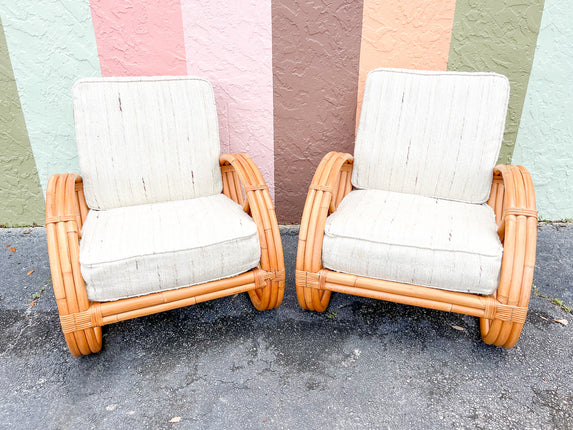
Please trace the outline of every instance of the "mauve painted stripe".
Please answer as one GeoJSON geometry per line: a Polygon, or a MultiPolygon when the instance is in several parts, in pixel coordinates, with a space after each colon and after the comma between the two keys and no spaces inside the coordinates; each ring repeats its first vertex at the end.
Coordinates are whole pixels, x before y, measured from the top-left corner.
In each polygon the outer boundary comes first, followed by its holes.
{"type": "Polygon", "coordinates": [[[182,5],[183,24],[187,57],[188,73],[208,79],[214,87],[219,121],[219,128],[222,153],[237,152],[245,152],[251,157],[260,169],[273,197],[274,195],[273,123],[272,50],[271,0],[237,0],[221,1],[185,0],[182,5]]]}
{"type": "Polygon", "coordinates": [[[299,0],[273,0],[273,55],[276,201],[277,216],[280,222],[300,222],[307,191],[313,175],[322,157],[329,151],[353,152],[361,29],[362,25],[362,1],[335,0],[327,2],[311,2],[299,0]]]}
{"type": "Polygon", "coordinates": [[[180,0],[142,0],[137,2],[125,0],[91,0],[90,3],[100,62],[102,76],[144,76],[167,75],[187,75],[181,8],[180,0]]]}
{"type": "Polygon", "coordinates": [[[449,48],[456,0],[364,0],[363,25],[360,58],[360,70],[358,98],[357,120],[359,118],[366,76],[371,70],[382,67],[402,68],[424,70],[445,70],[447,66],[449,48]]]}
{"type": "Polygon", "coordinates": [[[520,0],[492,1],[482,3],[471,0],[459,0],[457,1],[449,55],[448,70],[467,71],[493,71],[507,76],[511,85],[510,97],[504,138],[499,159],[500,163],[511,163],[516,138],[532,66],[543,9],[544,0],[537,0],[525,2],[520,0]]]}
{"type": "Polygon", "coordinates": [[[0,106],[0,200],[0,224],[11,226],[18,224],[44,224],[44,199],[33,155],[10,59],[1,19],[0,17],[0,94],[2,94],[2,102],[0,106]]]}

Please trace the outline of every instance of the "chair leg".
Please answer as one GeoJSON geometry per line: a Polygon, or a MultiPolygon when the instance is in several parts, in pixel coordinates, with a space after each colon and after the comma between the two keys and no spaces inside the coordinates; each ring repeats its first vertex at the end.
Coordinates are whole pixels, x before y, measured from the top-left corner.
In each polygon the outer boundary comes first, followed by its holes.
{"type": "MultiPolygon", "coordinates": [[[[499,165],[494,171],[494,180],[490,201],[496,214],[499,230],[503,233],[501,237],[504,245],[504,254],[497,296],[502,302],[526,308],[528,307],[535,263],[537,228],[537,217],[535,209],[535,197],[533,184],[530,176],[526,169],[521,166],[507,166],[499,165]],[[503,185],[499,183],[499,179],[503,179],[503,185]]],[[[523,326],[523,322],[503,321],[496,319],[489,320],[482,318],[480,324],[482,339],[486,343],[507,348],[513,347],[519,339],[523,326]]]]}
{"type": "Polygon", "coordinates": [[[69,350],[72,355],[77,357],[99,352],[102,347],[102,327],[95,327],[97,328],[92,328],[70,333],[65,333],[64,336],[69,350]]]}
{"type": "Polygon", "coordinates": [[[523,327],[523,323],[514,323],[498,320],[491,320],[483,318],[480,318],[480,327],[482,338],[485,343],[491,344],[497,346],[502,346],[509,349],[513,347],[517,342],[520,336],[523,327]],[[493,339],[493,341],[489,341],[489,339],[493,339]]]}
{"type": "Polygon", "coordinates": [[[67,315],[87,310],[90,305],[79,265],[79,223],[81,219],[81,204],[78,200],[76,186],[80,180],[76,174],[52,175],[48,184],[46,198],[46,218],[47,242],[54,293],[57,303],[61,323],[67,345],[72,355],[77,356],[86,355],[100,351],[102,346],[102,334],[101,327],[92,327],[75,331],[68,331],[64,326],[67,315]]]}

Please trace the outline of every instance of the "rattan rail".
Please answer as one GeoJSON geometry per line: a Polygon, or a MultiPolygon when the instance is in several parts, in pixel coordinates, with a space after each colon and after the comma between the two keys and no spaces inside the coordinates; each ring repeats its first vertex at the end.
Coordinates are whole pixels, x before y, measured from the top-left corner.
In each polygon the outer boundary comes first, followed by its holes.
{"type": "Polygon", "coordinates": [[[353,189],[350,180],[352,174],[353,158],[350,154],[331,152],[324,157],[316,171],[309,189],[300,228],[296,267],[296,281],[297,295],[300,306],[306,309],[322,312],[328,306],[332,292],[338,292],[479,317],[482,338],[486,343],[512,348],[519,338],[526,318],[534,271],[537,227],[537,217],[534,190],[530,175],[523,166],[499,165],[494,170],[493,181],[488,204],[494,209],[499,236],[504,247],[499,286],[494,294],[487,296],[441,290],[427,287],[398,283],[335,272],[322,267],[322,246],[326,217],[335,211],[343,197],[353,189]]]}
{"type": "Polygon", "coordinates": [[[88,299],[84,281],[81,274],[79,260],[79,241],[81,237],[81,229],[89,210],[84,197],[82,178],[74,173],[53,175],[49,180],[46,197],[46,222],[48,249],[54,292],[56,299],[63,333],[70,351],[75,357],[100,351],[102,344],[102,326],[120,321],[186,306],[247,291],[253,304],[258,311],[278,307],[283,299],[285,276],[282,244],[271,197],[259,170],[246,154],[228,154],[220,157],[224,194],[242,206],[252,217],[257,226],[261,249],[261,259],[259,267],[234,277],[192,286],[109,302],[93,302],[88,299]]]}

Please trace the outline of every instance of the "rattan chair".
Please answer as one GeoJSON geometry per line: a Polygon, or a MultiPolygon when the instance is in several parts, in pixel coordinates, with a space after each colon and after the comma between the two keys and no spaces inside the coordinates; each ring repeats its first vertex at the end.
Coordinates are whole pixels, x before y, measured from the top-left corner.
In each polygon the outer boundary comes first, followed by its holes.
{"type": "Polygon", "coordinates": [[[495,165],[502,142],[510,84],[504,76],[487,73],[435,72],[377,68],[368,75],[354,155],[332,152],[326,155],[318,167],[310,186],[301,222],[296,265],[296,285],[299,304],[306,309],[322,312],[327,308],[332,291],[479,317],[482,337],[486,343],[511,348],[517,342],[526,318],[535,262],[537,218],[533,185],[529,174],[523,166],[495,165]]]}
{"type": "Polygon", "coordinates": [[[46,220],[48,248],[53,285],[63,332],[70,351],[75,357],[97,352],[102,348],[102,326],[120,321],[173,309],[247,291],[255,308],[263,310],[280,306],[284,290],[284,263],[281,240],[270,194],[258,169],[248,156],[243,154],[219,155],[218,125],[213,90],[208,81],[192,77],[99,78],[79,80],[73,87],[74,112],[81,176],[75,173],[53,175],[48,182],[46,201],[46,220]]]}

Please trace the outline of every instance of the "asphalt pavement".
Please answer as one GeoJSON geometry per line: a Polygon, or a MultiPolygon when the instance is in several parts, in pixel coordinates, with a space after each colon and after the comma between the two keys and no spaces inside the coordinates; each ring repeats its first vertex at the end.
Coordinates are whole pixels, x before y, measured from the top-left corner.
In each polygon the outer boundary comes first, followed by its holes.
{"type": "Polygon", "coordinates": [[[287,269],[287,282],[284,303],[276,310],[259,312],[252,307],[246,293],[104,327],[103,351],[80,359],[70,356],[61,331],[51,285],[44,228],[0,229],[0,429],[127,429],[141,428],[164,429],[351,429],[356,428],[429,429],[573,429],[573,286],[573,224],[540,223],[534,289],[526,324],[517,346],[510,350],[489,346],[481,342],[477,318],[339,294],[335,294],[326,313],[305,312],[297,304],[294,282],[294,267],[298,230],[295,226],[281,228],[287,269]]]}

